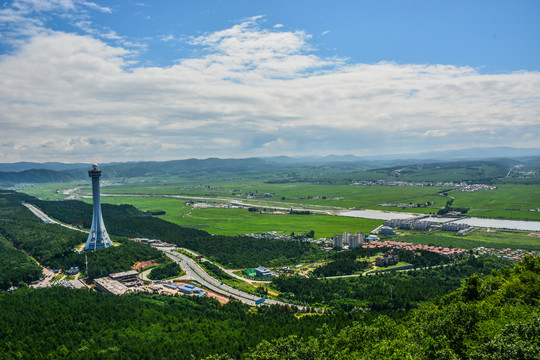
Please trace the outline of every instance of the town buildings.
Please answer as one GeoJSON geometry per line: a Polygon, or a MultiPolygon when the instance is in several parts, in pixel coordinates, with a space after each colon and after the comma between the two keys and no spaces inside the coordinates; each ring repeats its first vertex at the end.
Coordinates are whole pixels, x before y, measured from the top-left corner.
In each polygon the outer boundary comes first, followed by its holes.
{"type": "Polygon", "coordinates": [[[333,239],[333,247],[336,249],[342,249],[344,244],[343,243],[343,235],[339,234],[334,234],[333,239]]]}

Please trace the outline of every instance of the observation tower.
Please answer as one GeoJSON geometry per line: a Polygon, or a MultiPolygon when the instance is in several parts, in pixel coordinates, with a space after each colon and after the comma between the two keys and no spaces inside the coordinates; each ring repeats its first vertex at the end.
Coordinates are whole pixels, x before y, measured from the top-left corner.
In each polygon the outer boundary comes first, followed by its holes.
{"type": "Polygon", "coordinates": [[[93,206],[93,217],[90,231],[84,250],[93,250],[105,248],[113,245],[106,230],[101,212],[100,195],[100,188],[99,179],[102,173],[97,164],[93,164],[92,169],[88,172],[90,177],[92,178],[93,206]]]}

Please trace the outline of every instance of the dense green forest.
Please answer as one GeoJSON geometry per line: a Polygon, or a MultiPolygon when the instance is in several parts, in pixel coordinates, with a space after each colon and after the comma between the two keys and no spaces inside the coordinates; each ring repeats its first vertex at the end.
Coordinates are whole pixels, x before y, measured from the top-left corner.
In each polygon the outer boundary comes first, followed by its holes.
{"type": "MultiPolygon", "coordinates": [[[[329,257],[330,261],[322,266],[316,268],[313,272],[314,277],[326,277],[355,274],[367,269],[370,265],[369,261],[363,259],[393,249],[389,247],[373,248],[359,248],[349,251],[341,251],[332,253],[329,257]]],[[[393,250],[398,255],[399,261],[410,263],[414,267],[426,267],[451,263],[452,259],[447,256],[424,250],[420,250],[414,252],[402,249],[393,250]]]]}
{"type": "Polygon", "coordinates": [[[4,290],[8,289],[12,286],[19,286],[23,283],[28,283],[33,281],[42,276],[42,270],[35,260],[23,252],[13,247],[5,238],[0,235],[0,290],[4,290]]]}
{"type": "Polygon", "coordinates": [[[292,335],[304,336],[315,335],[316,329],[326,324],[332,329],[345,326],[350,316],[345,314],[328,316],[306,316],[299,319],[286,308],[276,307],[252,308],[235,301],[223,306],[213,299],[182,296],[168,296],[139,293],[117,296],[83,290],[75,290],[57,287],[47,289],[20,289],[14,292],[0,293],[0,352],[2,359],[42,359],[49,358],[92,359],[196,359],[215,353],[225,353],[234,357],[239,357],[262,340],[292,335]]]}
{"type": "Polygon", "coordinates": [[[37,260],[43,265],[56,266],[60,263],[65,256],[72,252],[75,247],[85,242],[88,236],[84,233],[67,229],[57,224],[47,224],[42,222],[13,220],[8,220],[0,219],[0,233],[18,248],[22,249],[37,260]]]}
{"type": "Polygon", "coordinates": [[[160,251],[148,245],[127,240],[120,240],[122,245],[83,253],[76,253],[72,252],[68,254],[63,258],[54,263],[60,268],[64,269],[70,266],[78,266],[84,270],[86,257],[88,261],[88,270],[87,275],[93,278],[107,275],[113,273],[129,270],[133,264],[140,261],[155,260],[159,262],[167,261],[166,256],[160,251]]]}
{"type": "MultiPolygon", "coordinates": [[[[91,228],[93,209],[93,205],[76,200],[50,201],[45,201],[36,199],[32,199],[30,202],[42,210],[50,216],[64,223],[75,225],[81,225],[85,228],[91,228]]],[[[121,218],[141,217],[150,216],[147,213],[140,211],[131,205],[119,205],[101,204],[103,218],[105,220],[121,218]]]]}
{"type": "MultiPolygon", "coordinates": [[[[336,253],[332,257],[332,261],[322,266],[318,267],[313,271],[313,275],[317,277],[324,277],[354,274],[370,267],[370,262],[357,260],[358,252],[353,250],[354,251],[344,251],[336,253]]],[[[374,255],[381,251],[381,249],[365,249],[372,251],[368,252],[374,255]]]]}
{"type": "Polygon", "coordinates": [[[540,355],[540,259],[528,256],[514,268],[501,268],[484,277],[472,275],[455,291],[398,316],[387,316],[374,311],[345,313],[338,310],[332,314],[297,317],[282,307],[250,308],[237,302],[221,305],[213,300],[188,297],[170,297],[140,293],[121,296],[55,287],[48,289],[22,289],[12,292],[0,293],[0,340],[0,352],[5,359],[32,359],[55,358],[88,359],[243,359],[247,360],[316,359],[418,359],[422,360],[455,359],[537,359],[540,355]]]}
{"type": "MultiPolygon", "coordinates": [[[[528,256],[513,269],[503,268],[483,278],[472,276],[460,288],[430,304],[426,304],[408,314],[405,318],[397,319],[381,316],[371,322],[358,322],[339,330],[325,329],[314,336],[290,336],[271,341],[262,341],[255,350],[242,357],[249,360],[308,359],[346,360],[351,359],[379,360],[398,359],[441,360],[445,359],[498,360],[508,359],[533,360],[540,358],[540,258],[528,256]]],[[[222,360],[229,359],[223,355],[222,360]]]]}
{"type": "Polygon", "coordinates": [[[171,262],[166,264],[154,267],[148,276],[149,279],[156,280],[160,280],[172,277],[180,276],[184,273],[180,266],[175,262],[171,262]]]}
{"type": "Polygon", "coordinates": [[[381,273],[374,275],[326,280],[296,276],[290,277],[278,277],[272,279],[272,285],[283,293],[280,297],[292,302],[318,307],[325,307],[347,311],[366,309],[377,310],[387,310],[410,309],[416,307],[421,303],[445,294],[458,288],[464,279],[474,274],[486,275],[494,269],[511,266],[510,262],[506,260],[488,256],[479,257],[471,256],[448,266],[429,269],[404,272],[393,272],[381,273]]]}
{"type": "MultiPolygon", "coordinates": [[[[14,244],[4,237],[0,229],[0,290],[5,290],[12,286],[16,286],[36,280],[42,275],[42,270],[33,258],[23,251],[15,247],[14,244]]],[[[40,221],[29,211],[19,204],[20,202],[30,198],[26,195],[4,190],[0,190],[0,222],[12,222],[16,219],[36,223],[40,221]]]]}

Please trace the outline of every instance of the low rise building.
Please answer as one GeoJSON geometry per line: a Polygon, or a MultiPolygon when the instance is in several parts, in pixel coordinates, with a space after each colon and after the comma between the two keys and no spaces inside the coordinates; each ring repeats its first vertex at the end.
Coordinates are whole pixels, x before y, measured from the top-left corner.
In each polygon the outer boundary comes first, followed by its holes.
{"type": "Polygon", "coordinates": [[[65,270],[65,274],[68,275],[75,275],[79,273],[79,267],[72,267],[69,269],[65,270]]]}
{"type": "Polygon", "coordinates": [[[387,226],[382,226],[379,231],[379,234],[386,235],[395,235],[396,233],[391,227],[387,226]]]}
{"type": "Polygon", "coordinates": [[[385,267],[395,265],[398,263],[398,255],[396,254],[386,254],[381,257],[376,258],[376,266],[385,267]]]}
{"type": "Polygon", "coordinates": [[[107,277],[105,278],[99,278],[94,280],[95,289],[98,291],[105,292],[114,295],[122,295],[129,291],[128,287],[127,287],[119,281],[113,280],[107,277]]]}
{"type": "Polygon", "coordinates": [[[271,277],[272,275],[272,274],[269,269],[266,268],[262,266],[260,266],[255,269],[257,276],[264,277],[271,277]]]}
{"type": "Polygon", "coordinates": [[[143,284],[142,282],[138,277],[138,272],[135,270],[128,270],[130,271],[121,272],[117,273],[109,274],[109,276],[112,280],[116,280],[129,287],[137,286],[141,286],[143,284]]]}

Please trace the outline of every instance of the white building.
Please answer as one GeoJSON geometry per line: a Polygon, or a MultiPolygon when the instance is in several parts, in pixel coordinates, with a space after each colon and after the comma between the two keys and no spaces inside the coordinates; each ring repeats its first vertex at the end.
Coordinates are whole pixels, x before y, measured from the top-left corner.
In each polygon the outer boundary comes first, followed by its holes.
{"type": "Polygon", "coordinates": [[[360,232],[356,232],[355,235],[354,235],[350,237],[349,248],[352,249],[357,248],[357,247],[365,242],[365,238],[364,234],[360,232]]]}
{"type": "Polygon", "coordinates": [[[350,232],[344,232],[343,235],[343,245],[349,245],[351,234],[350,232]]]}
{"type": "Polygon", "coordinates": [[[333,242],[334,248],[340,249],[343,248],[343,236],[339,234],[334,234],[333,238],[333,242]]]}

